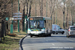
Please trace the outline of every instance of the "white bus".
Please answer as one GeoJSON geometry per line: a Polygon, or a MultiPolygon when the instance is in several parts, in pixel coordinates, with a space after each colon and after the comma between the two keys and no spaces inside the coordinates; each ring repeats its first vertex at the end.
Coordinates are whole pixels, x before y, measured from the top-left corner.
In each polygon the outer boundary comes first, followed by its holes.
{"type": "MultiPolygon", "coordinates": [[[[27,25],[28,29],[27,27],[27,32],[31,37],[34,36],[40,36],[41,35],[42,36],[48,34],[47,32],[46,34],[46,28],[45,27],[46,21],[44,17],[30,17],[27,19],[28,27],[27,25]]],[[[51,36],[50,32],[49,35],[51,36]]]]}

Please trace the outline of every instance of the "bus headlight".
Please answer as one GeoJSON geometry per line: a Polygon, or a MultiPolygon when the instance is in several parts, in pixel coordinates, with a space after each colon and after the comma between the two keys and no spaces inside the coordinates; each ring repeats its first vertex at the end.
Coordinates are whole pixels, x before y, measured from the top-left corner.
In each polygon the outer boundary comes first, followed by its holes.
{"type": "Polygon", "coordinates": [[[28,29],[28,33],[29,32],[32,30],[28,29]]]}
{"type": "Polygon", "coordinates": [[[41,31],[45,31],[45,29],[41,29],[41,31]]]}

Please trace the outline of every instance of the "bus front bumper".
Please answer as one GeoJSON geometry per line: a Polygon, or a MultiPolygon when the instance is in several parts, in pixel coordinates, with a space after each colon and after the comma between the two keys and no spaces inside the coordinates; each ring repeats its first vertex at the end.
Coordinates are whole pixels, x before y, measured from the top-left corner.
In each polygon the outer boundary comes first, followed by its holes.
{"type": "Polygon", "coordinates": [[[45,31],[32,31],[27,34],[30,34],[37,35],[41,34],[45,34],[45,31]]]}

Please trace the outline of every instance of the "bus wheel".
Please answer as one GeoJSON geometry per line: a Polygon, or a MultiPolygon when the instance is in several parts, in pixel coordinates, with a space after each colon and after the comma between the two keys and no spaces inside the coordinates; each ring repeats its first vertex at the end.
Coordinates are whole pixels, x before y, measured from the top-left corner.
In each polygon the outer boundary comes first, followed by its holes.
{"type": "Polygon", "coordinates": [[[61,33],[64,34],[64,31],[61,33]]]}
{"type": "Polygon", "coordinates": [[[63,32],[62,34],[64,34],[63,32]]]}
{"type": "Polygon", "coordinates": [[[54,31],[53,34],[55,34],[54,31]]]}
{"type": "Polygon", "coordinates": [[[48,35],[51,36],[51,34],[48,35]]]}
{"type": "Polygon", "coordinates": [[[56,34],[58,34],[57,32],[56,34]]]}
{"type": "Polygon", "coordinates": [[[31,34],[30,37],[33,37],[31,34]]]}

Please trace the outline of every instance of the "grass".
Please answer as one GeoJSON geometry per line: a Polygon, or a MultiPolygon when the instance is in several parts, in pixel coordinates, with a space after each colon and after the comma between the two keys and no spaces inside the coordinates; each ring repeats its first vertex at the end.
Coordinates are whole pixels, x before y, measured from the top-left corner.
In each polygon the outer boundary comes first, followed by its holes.
{"type": "Polygon", "coordinates": [[[19,33],[18,32],[14,33],[14,34],[18,35],[14,37],[15,36],[5,36],[5,40],[1,41],[0,44],[0,50],[19,50],[19,40],[24,37],[25,37],[25,34],[27,34],[23,32],[19,33]]]}

